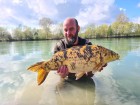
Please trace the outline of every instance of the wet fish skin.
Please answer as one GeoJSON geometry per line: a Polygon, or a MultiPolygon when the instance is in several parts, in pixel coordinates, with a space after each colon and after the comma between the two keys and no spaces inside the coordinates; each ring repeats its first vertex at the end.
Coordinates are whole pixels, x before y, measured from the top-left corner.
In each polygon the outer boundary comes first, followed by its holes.
{"type": "Polygon", "coordinates": [[[63,65],[66,65],[68,68],[69,72],[74,73],[76,73],[76,79],[78,79],[82,77],[86,72],[92,71],[94,73],[98,71],[106,64],[115,60],[118,60],[120,58],[119,54],[102,46],[96,45],[86,45],[84,46],[74,46],[70,48],[60,51],[54,54],[50,60],[46,61],[39,62],[35,64],[30,66],[28,69],[28,70],[36,72],[38,72],[38,78],[37,76],[38,85],[42,84],[43,82],[46,78],[50,70],[58,70],[59,67],[63,65]]]}

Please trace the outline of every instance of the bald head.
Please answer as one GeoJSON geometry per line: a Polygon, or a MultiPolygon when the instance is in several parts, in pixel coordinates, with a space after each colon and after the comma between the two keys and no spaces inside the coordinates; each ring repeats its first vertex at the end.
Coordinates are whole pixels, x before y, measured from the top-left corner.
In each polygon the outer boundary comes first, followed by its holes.
{"type": "Polygon", "coordinates": [[[63,32],[66,39],[68,43],[70,43],[72,45],[76,43],[78,39],[78,33],[80,29],[80,28],[76,19],[74,18],[66,18],[63,23],[63,32]]]}
{"type": "Polygon", "coordinates": [[[66,18],[63,23],[63,26],[67,24],[71,24],[70,23],[75,25],[77,29],[79,25],[78,26],[78,21],[74,18],[69,18],[71,17],[67,18],[66,18]]]}

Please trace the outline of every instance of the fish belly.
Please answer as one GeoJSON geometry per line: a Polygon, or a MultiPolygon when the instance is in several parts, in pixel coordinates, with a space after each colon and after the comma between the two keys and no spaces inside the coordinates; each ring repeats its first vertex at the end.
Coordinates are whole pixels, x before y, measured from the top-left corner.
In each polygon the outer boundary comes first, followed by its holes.
{"type": "Polygon", "coordinates": [[[66,62],[64,63],[67,65],[69,72],[74,73],[82,72],[86,72],[93,71],[95,67],[96,63],[91,61],[87,61],[83,59],[79,59],[77,60],[69,60],[66,62]]]}

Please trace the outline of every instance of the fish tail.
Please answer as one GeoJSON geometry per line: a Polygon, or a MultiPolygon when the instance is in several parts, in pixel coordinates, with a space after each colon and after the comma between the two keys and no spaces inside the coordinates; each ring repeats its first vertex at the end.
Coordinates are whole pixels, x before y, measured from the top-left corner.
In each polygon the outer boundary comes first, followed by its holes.
{"type": "Polygon", "coordinates": [[[37,81],[38,85],[41,85],[45,80],[50,70],[46,70],[48,69],[45,67],[46,62],[42,61],[43,62],[39,62],[31,66],[26,70],[29,70],[34,72],[38,72],[37,81]]]}
{"type": "Polygon", "coordinates": [[[40,85],[45,81],[45,80],[49,72],[43,69],[40,69],[38,72],[37,81],[39,86],[40,85]]]}

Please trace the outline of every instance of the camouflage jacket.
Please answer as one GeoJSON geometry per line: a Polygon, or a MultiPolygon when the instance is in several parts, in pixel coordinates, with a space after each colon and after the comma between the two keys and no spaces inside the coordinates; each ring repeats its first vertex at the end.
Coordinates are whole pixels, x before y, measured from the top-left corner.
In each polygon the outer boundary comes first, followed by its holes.
{"type": "MultiPolygon", "coordinates": [[[[72,45],[69,45],[66,41],[65,39],[61,39],[58,43],[57,41],[55,48],[54,46],[54,53],[56,53],[58,51],[68,48],[72,47],[72,45]]],[[[89,40],[81,38],[82,37],[78,37],[78,44],[76,44],[81,46],[86,44],[91,45],[93,44],[89,41],[89,40]]]]}

